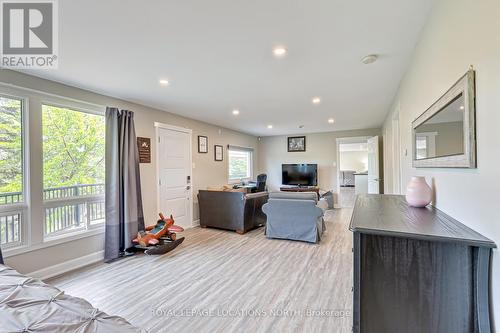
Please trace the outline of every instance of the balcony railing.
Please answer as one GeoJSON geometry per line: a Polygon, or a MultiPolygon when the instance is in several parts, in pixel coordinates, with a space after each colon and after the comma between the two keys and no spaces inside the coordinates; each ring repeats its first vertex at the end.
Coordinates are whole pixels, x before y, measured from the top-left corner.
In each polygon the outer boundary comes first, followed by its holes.
{"type": "Polygon", "coordinates": [[[105,217],[105,213],[104,196],[105,188],[104,184],[85,184],[79,185],[54,188],[48,188],[44,190],[45,210],[45,235],[50,236],[69,231],[87,228],[92,225],[103,221],[105,217]]]}
{"type": "Polygon", "coordinates": [[[14,246],[21,244],[22,238],[22,230],[23,208],[19,207],[23,200],[23,192],[10,192],[12,193],[0,194],[0,206],[8,206],[13,208],[0,213],[0,245],[5,247],[14,246]]]}
{"type": "Polygon", "coordinates": [[[0,244],[2,245],[7,244],[11,245],[15,244],[19,244],[21,241],[21,214],[16,212],[17,213],[10,213],[7,215],[0,216],[0,244]]]}
{"type": "MultiPolygon", "coordinates": [[[[78,185],[44,189],[43,193],[44,205],[44,236],[51,236],[74,230],[84,229],[103,221],[105,217],[105,213],[104,196],[105,188],[104,184],[84,184],[78,185]]],[[[21,214],[18,211],[0,216],[0,244],[9,244],[21,242],[21,214]]],[[[0,194],[0,205],[18,204],[23,202],[23,197],[21,192],[0,194]]]]}
{"type": "Polygon", "coordinates": [[[105,188],[105,184],[84,184],[80,185],[68,186],[63,187],[51,188],[44,189],[43,194],[45,200],[60,199],[72,197],[82,196],[97,195],[104,194],[105,188]]]}
{"type": "Polygon", "coordinates": [[[0,194],[0,204],[13,204],[18,203],[23,201],[23,196],[22,192],[12,192],[10,193],[0,194]]]}

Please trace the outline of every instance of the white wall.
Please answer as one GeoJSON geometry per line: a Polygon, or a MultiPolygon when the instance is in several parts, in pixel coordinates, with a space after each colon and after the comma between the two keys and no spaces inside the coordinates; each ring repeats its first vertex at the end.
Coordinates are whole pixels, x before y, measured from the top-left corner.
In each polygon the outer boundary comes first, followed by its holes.
{"type": "Polygon", "coordinates": [[[340,170],[352,170],[358,172],[363,172],[367,171],[368,155],[368,151],[344,151],[340,153],[340,170]]]}
{"type": "MultiPolygon", "coordinates": [[[[500,246],[500,214],[498,208],[500,185],[500,37],[500,2],[496,0],[473,1],[467,0],[439,0],[436,4],[417,46],[412,63],[402,82],[392,111],[388,116],[383,129],[386,142],[390,142],[392,137],[391,124],[393,111],[400,107],[400,123],[403,185],[407,183],[412,175],[423,175],[436,189],[435,205],[439,208],[455,218],[493,240],[500,246]],[[411,122],[432,104],[468,70],[471,64],[476,70],[477,115],[477,148],[478,168],[473,170],[461,169],[416,169],[411,167],[411,122]]],[[[494,318],[500,323],[500,254],[495,249],[492,264],[492,285],[494,318]]],[[[386,156],[386,160],[392,160],[392,156],[386,156]]],[[[390,173],[386,173],[385,178],[390,177],[390,173]]]]}
{"type": "Polygon", "coordinates": [[[267,183],[270,191],[278,191],[281,184],[281,165],[288,163],[314,163],[318,164],[318,182],[321,189],[326,190],[332,190],[336,191],[337,185],[336,177],[337,171],[337,138],[355,137],[380,135],[380,129],[369,129],[365,130],[341,131],[310,134],[306,134],[306,152],[287,152],[287,136],[274,136],[262,138],[259,145],[259,171],[268,174],[268,179],[267,183]]]}
{"type": "MultiPolygon", "coordinates": [[[[105,106],[113,106],[134,111],[135,115],[136,135],[152,138],[152,163],[140,165],[143,205],[146,225],[153,224],[157,221],[157,185],[155,155],[156,147],[154,122],[160,122],[182,127],[193,129],[193,162],[195,166],[193,170],[193,184],[194,220],[198,219],[197,191],[208,186],[226,184],[228,180],[227,144],[251,147],[255,148],[254,165],[255,171],[258,164],[258,142],[257,137],[222,128],[160,110],[136,104],[50,81],[9,70],[0,70],[0,82],[19,87],[28,88],[69,98],[105,106]],[[209,151],[206,155],[197,153],[197,135],[209,136],[209,151]],[[224,162],[214,162],[213,144],[224,145],[224,162]]],[[[68,243],[61,244],[6,258],[6,263],[24,273],[28,273],[103,250],[104,234],[100,234],[68,243]]],[[[42,207],[32,207],[32,214],[32,223],[41,225],[42,207]]],[[[31,117],[36,117],[38,110],[30,108],[31,117]]],[[[31,139],[36,140],[33,136],[40,133],[30,133],[31,139]]],[[[37,165],[36,170],[41,169],[41,165],[37,165]]],[[[0,84],[0,92],[4,86],[0,84]]]]}

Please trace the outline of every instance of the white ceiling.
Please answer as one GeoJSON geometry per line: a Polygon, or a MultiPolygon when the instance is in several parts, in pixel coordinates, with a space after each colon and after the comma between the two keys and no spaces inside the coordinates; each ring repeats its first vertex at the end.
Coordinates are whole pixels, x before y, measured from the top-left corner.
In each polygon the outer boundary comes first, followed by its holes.
{"type": "Polygon", "coordinates": [[[145,1],[103,0],[60,0],[59,69],[55,71],[32,71],[28,73],[142,104],[222,126],[261,136],[380,127],[410,60],[412,52],[433,0],[380,0],[376,1],[316,0],[187,0],[181,1],[151,0],[145,1]],[[285,45],[289,54],[281,59],[273,58],[272,50],[275,45],[285,45]],[[380,54],[379,61],[370,65],[363,65],[359,59],[371,53],[380,54]],[[321,96],[322,103],[315,107],[311,102],[312,96],[321,96]],[[159,78],[167,78],[170,82],[168,88],[158,85],[159,78]],[[237,118],[231,114],[233,107],[241,111],[237,118]],[[335,125],[327,124],[330,117],[335,118],[335,125]],[[274,128],[266,129],[270,123],[274,128]]]}

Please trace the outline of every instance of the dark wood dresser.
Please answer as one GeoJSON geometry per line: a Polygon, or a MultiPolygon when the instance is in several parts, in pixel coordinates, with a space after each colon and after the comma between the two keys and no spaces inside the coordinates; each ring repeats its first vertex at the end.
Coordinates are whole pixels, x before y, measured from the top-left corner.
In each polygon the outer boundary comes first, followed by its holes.
{"type": "Polygon", "coordinates": [[[490,299],[490,258],[492,248],[496,247],[494,242],[457,221],[434,207],[418,208],[409,207],[403,196],[391,195],[361,194],[357,198],[350,226],[354,239],[354,275],[353,332],[382,332],[386,333],[415,332],[491,332],[489,303],[490,299]]]}

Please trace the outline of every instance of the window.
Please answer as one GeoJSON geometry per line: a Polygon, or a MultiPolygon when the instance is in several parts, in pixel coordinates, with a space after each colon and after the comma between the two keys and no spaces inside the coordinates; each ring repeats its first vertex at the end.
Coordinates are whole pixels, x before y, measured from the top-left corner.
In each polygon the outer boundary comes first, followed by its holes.
{"type": "Polygon", "coordinates": [[[249,148],[244,148],[229,146],[228,151],[229,175],[229,181],[249,180],[252,176],[252,160],[253,150],[249,148]]]}
{"type": "Polygon", "coordinates": [[[86,230],[96,224],[103,222],[105,217],[104,196],[105,166],[105,121],[103,116],[69,108],[50,105],[42,105],[43,161],[44,237],[82,230],[86,230]]]}
{"type": "Polygon", "coordinates": [[[416,145],[416,158],[419,159],[423,159],[427,157],[428,144],[427,140],[427,136],[417,136],[416,145]]]}
{"type": "Polygon", "coordinates": [[[423,133],[416,133],[415,156],[416,159],[424,159],[435,156],[436,146],[436,138],[437,132],[427,132],[423,133]]]}
{"type": "Polygon", "coordinates": [[[53,242],[63,242],[84,236],[78,233],[89,230],[93,234],[103,232],[103,224],[105,217],[104,195],[105,189],[105,132],[104,107],[89,103],[66,99],[31,90],[1,86],[0,91],[0,243],[5,257],[29,251],[33,246],[40,247],[50,246],[53,242]],[[41,122],[35,121],[41,118],[41,122]]]}
{"type": "Polygon", "coordinates": [[[24,104],[22,99],[4,96],[0,96],[0,208],[0,245],[5,248],[16,246],[20,245],[23,241],[23,220],[26,210],[24,184],[24,130],[23,126],[24,104]]]}

